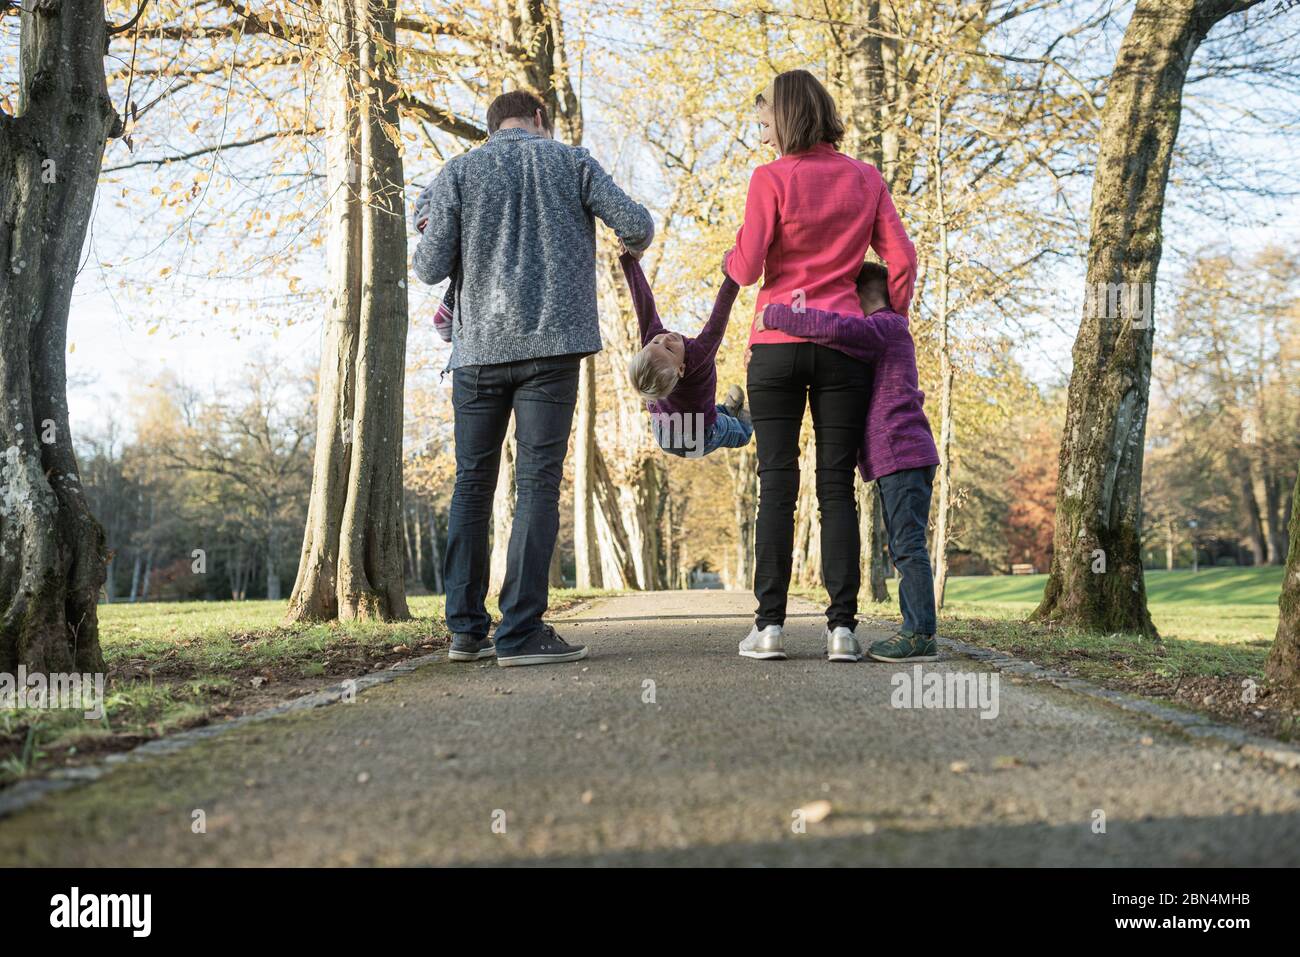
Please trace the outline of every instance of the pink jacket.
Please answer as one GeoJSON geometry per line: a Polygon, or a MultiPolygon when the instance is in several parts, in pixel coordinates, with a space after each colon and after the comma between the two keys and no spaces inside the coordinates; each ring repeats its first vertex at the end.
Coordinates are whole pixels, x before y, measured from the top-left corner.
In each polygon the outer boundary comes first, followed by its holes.
{"type": "MultiPolygon", "coordinates": [[[[764,278],[755,305],[758,314],[770,303],[843,313],[861,313],[854,283],[869,247],[885,261],[889,274],[890,300],[896,311],[906,317],[916,278],[916,255],[881,175],[874,166],[847,156],[825,142],[806,152],[784,156],[757,168],[751,177],[743,223],[725,260],[727,274],[743,286],[764,278]]],[[[750,333],[750,345],[803,341],[798,337],[773,329],[750,333]]]]}

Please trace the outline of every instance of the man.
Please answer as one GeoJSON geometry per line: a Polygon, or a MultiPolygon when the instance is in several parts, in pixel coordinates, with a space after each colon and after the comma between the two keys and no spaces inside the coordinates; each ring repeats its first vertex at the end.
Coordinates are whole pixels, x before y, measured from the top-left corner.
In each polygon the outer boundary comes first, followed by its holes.
{"type": "Polygon", "coordinates": [[[453,638],[449,658],[467,662],[495,656],[499,666],[542,664],[583,659],[587,648],[568,644],[541,620],[548,603],[548,572],[559,525],[559,490],[576,401],[581,358],[601,350],[596,305],[595,216],[607,223],[631,252],[642,253],[653,238],[654,224],[647,209],[628,198],[585,149],[554,142],[546,108],[537,96],[519,90],[497,97],[488,110],[488,141],[447,163],[428,192],[427,223],[412,260],[417,278],[430,285],[455,275],[452,369],[457,471],[445,558],[446,616],[453,638]],[[488,636],[490,619],[484,607],[489,571],[488,534],[503,442],[512,410],[515,417],[517,503],[509,542],[495,646],[488,636]]]}

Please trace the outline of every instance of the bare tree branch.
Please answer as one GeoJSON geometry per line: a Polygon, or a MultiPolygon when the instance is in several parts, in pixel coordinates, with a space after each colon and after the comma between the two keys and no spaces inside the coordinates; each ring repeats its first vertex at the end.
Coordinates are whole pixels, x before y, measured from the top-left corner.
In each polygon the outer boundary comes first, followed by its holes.
{"type": "Polygon", "coordinates": [[[398,102],[400,109],[458,138],[472,142],[485,139],[488,135],[486,130],[479,127],[470,121],[457,116],[449,110],[420,101],[409,95],[403,95],[398,102]]]}
{"type": "Polygon", "coordinates": [[[148,5],[149,0],[140,0],[140,4],[135,15],[128,21],[120,26],[114,26],[110,24],[107,27],[107,32],[109,36],[120,34],[132,29],[141,19],[148,5]]]}
{"type": "Polygon", "coordinates": [[[272,132],[240,141],[216,145],[173,156],[136,160],[132,162],[104,168],[102,173],[112,173],[142,166],[162,166],[177,162],[181,162],[201,156],[223,151],[255,145],[271,140],[301,135],[305,136],[318,134],[324,131],[322,127],[314,127],[309,129],[272,132]]]}

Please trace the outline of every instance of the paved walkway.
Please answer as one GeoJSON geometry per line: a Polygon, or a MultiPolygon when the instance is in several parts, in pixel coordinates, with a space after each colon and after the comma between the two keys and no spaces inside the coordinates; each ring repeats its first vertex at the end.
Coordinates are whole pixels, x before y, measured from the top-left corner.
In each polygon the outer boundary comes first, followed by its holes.
{"type": "MultiPolygon", "coordinates": [[[[574,611],[561,632],[592,647],[591,658],[577,664],[504,670],[491,663],[432,665],[343,704],[247,726],[182,751],[125,765],[95,783],[50,798],[0,823],[0,864],[139,865],[557,863],[648,864],[971,864],[1279,865],[1300,863],[1300,775],[1162,731],[1141,719],[1050,686],[1001,679],[998,717],[984,720],[972,709],[902,709],[891,706],[893,676],[909,669],[883,664],[832,665],[820,660],[822,622],[812,605],[796,603],[787,631],[788,662],[758,662],[737,658],[736,645],[749,625],[752,596],[719,592],[676,592],[611,598],[574,611]],[[194,833],[195,811],[204,811],[207,833],[194,833]],[[1105,815],[1105,834],[1093,833],[1098,813],[1105,815]]],[[[984,665],[948,657],[926,671],[987,673],[984,665]]]]}

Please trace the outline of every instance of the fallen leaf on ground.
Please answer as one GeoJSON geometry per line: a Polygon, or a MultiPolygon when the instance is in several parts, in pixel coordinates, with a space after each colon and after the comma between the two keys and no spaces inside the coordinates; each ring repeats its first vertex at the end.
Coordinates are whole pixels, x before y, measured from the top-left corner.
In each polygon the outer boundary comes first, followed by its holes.
{"type": "Polygon", "coordinates": [[[832,806],[830,801],[822,799],[810,803],[798,809],[807,823],[818,823],[826,819],[832,812],[832,806]]]}

